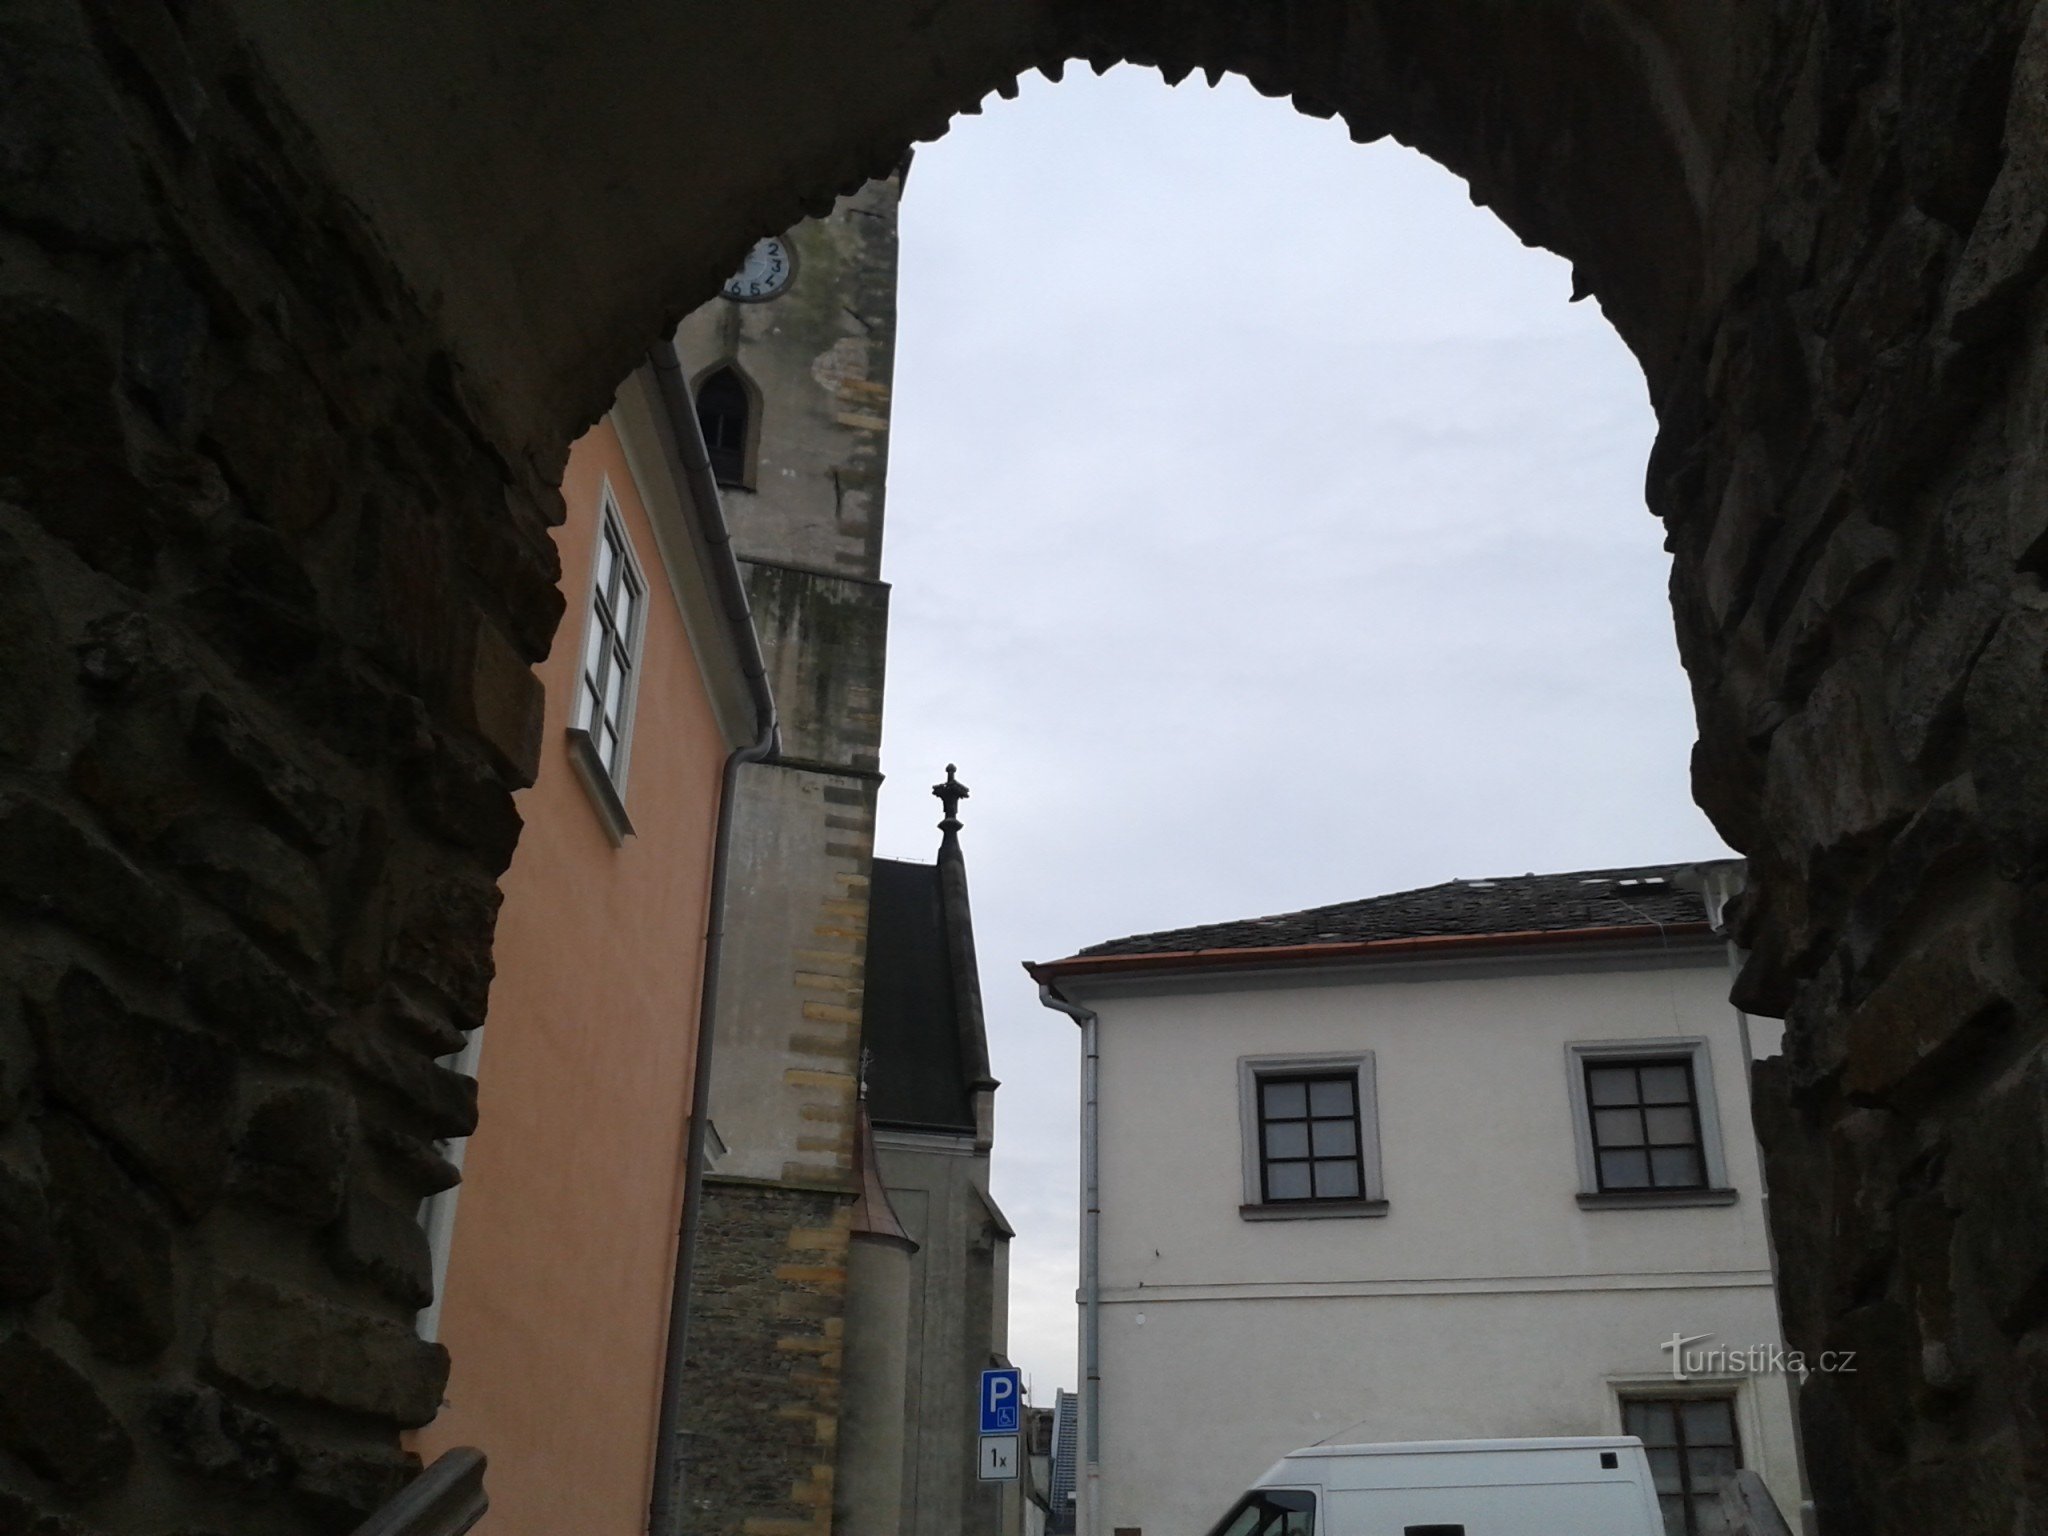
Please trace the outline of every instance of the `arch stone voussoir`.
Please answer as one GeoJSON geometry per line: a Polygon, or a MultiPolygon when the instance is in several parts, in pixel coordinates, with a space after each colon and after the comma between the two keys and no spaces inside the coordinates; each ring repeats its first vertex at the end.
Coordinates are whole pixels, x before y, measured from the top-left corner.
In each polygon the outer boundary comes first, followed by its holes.
{"type": "Polygon", "coordinates": [[[1807,1385],[1808,1460],[1827,1536],[2038,1533],[2048,1521],[2048,320],[2048,7],[2031,0],[1794,0],[1726,7],[1681,0],[763,0],[748,6],[592,1],[16,0],[0,18],[0,1092],[0,1531],[345,1531],[409,1472],[398,1432],[433,1409],[446,1359],[408,1329],[419,1286],[405,1254],[350,1251],[453,1176],[434,1143],[471,1125],[474,1086],[436,1066],[483,1017],[497,895],[541,718],[532,672],[561,615],[551,539],[563,453],[666,324],[706,298],[752,240],[816,211],[1032,68],[1141,62],[1170,78],[1231,72],[1366,141],[1390,135],[1447,165],[1523,239],[1564,254],[1641,362],[1660,421],[1647,498],[1668,529],[1675,621],[1698,712],[1695,794],[1752,869],[1738,1001],[1790,1024],[1760,1095],[1788,1332],[1805,1353],[1855,1350],[1858,1369],[1807,1385]]]}

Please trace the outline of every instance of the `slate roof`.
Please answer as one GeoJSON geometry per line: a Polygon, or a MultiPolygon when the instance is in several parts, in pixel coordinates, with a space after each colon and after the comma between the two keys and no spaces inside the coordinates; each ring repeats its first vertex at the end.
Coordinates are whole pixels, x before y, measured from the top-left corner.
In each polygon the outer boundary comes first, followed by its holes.
{"type": "Polygon", "coordinates": [[[949,951],[940,869],[933,865],[878,858],[873,861],[863,1017],[863,1046],[867,1053],[868,1114],[875,1126],[974,1132],[973,1064],[965,1060],[959,1002],[949,951]]]}
{"type": "Polygon", "coordinates": [[[1056,1388],[1055,1404],[1054,1445],[1049,1480],[1050,1511],[1046,1528],[1049,1536],[1072,1536],[1076,1522],[1075,1498],[1078,1460],[1078,1395],[1056,1388]]]}
{"type": "Polygon", "coordinates": [[[1276,915],[1139,934],[1088,946],[1078,953],[1085,957],[1304,946],[1457,935],[1466,936],[1604,928],[1638,928],[1651,935],[1662,925],[1705,923],[1708,914],[1701,893],[1679,882],[1695,868],[1686,864],[1648,866],[1451,881],[1428,887],[1276,915]]]}

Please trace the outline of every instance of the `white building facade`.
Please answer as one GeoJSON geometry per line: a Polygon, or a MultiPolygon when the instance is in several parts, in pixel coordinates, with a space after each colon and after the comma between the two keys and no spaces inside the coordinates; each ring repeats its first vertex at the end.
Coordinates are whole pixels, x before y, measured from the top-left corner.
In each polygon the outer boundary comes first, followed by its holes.
{"type": "Polygon", "coordinates": [[[1797,1529],[1804,1498],[1748,1093],[1751,1055],[1776,1051],[1776,1021],[1748,1021],[1730,1006],[1727,950],[1706,919],[1735,868],[1615,870],[1451,885],[1277,918],[1121,940],[1033,969],[1053,1005],[1075,1012],[1093,1043],[1094,1232],[1084,1232],[1081,1536],[1198,1533],[1283,1452],[1312,1443],[1638,1433],[1651,1448],[1672,1533],[1712,1533],[1718,1479],[1739,1464],[1759,1470],[1797,1529]]]}

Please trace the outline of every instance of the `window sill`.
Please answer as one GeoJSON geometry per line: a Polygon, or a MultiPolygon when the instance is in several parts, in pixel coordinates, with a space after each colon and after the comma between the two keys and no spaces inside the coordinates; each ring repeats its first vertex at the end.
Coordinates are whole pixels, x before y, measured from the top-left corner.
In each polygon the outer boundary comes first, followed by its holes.
{"type": "Polygon", "coordinates": [[[580,727],[570,727],[567,732],[569,756],[597,813],[600,823],[614,847],[618,847],[635,832],[621,797],[598,753],[590,734],[580,727]]]}
{"type": "Polygon", "coordinates": [[[1380,1217],[1388,1215],[1389,1204],[1385,1199],[1371,1200],[1333,1200],[1245,1204],[1238,1207],[1241,1219],[1252,1221],[1380,1217]]]}
{"type": "Polygon", "coordinates": [[[1582,1192],[1577,1195],[1577,1202],[1581,1209],[1632,1209],[1725,1206],[1738,1202],[1738,1191],[1732,1188],[1704,1188],[1696,1189],[1640,1190],[1593,1192],[1582,1192]]]}

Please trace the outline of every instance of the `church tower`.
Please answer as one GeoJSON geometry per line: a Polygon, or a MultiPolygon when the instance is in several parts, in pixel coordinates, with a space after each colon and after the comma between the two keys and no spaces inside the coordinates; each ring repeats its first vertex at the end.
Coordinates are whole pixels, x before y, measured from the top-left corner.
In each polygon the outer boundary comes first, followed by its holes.
{"type": "Polygon", "coordinates": [[[869,183],[825,216],[758,244],[720,297],[685,319],[677,334],[781,714],[781,755],[743,769],[736,788],[732,867],[711,1063],[706,1167],[695,1210],[680,1529],[696,1536],[830,1536],[841,1399],[849,1238],[861,1185],[855,1158],[860,1042],[889,591],[879,578],[896,308],[898,176],[869,183]]]}

